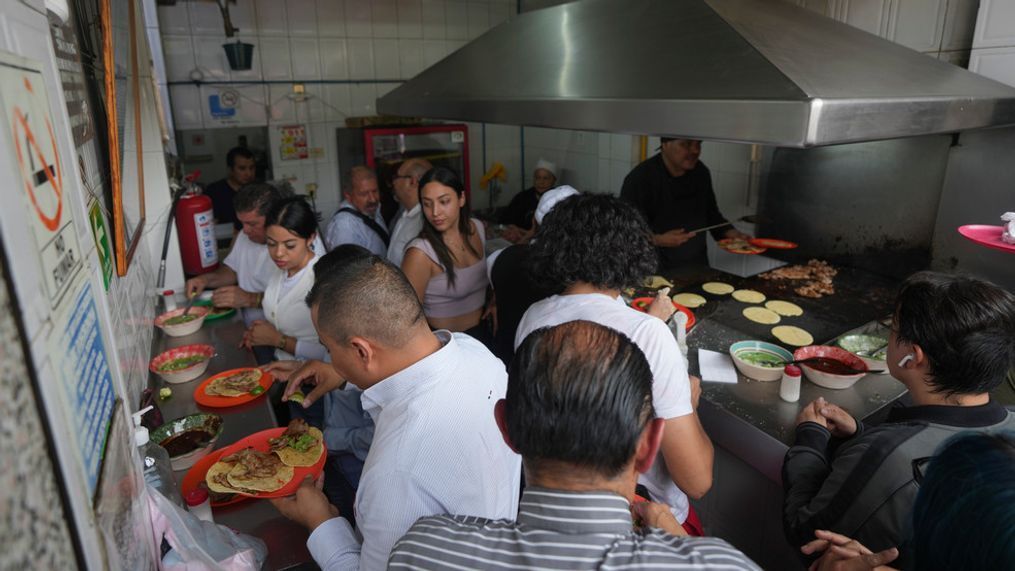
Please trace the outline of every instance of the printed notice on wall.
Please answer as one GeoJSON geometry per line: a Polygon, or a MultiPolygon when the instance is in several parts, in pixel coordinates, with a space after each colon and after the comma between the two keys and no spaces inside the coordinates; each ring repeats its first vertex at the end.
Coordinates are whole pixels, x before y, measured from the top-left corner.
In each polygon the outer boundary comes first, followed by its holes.
{"type": "Polygon", "coordinates": [[[64,389],[65,401],[73,416],[71,420],[89,486],[89,494],[94,494],[99,475],[115,398],[112,378],[90,282],[84,274],[76,281],[72,297],[68,297],[69,302],[54,318],[54,331],[50,339],[51,358],[54,371],[64,389]]]}
{"type": "Polygon", "coordinates": [[[64,183],[67,173],[72,171],[61,160],[57,147],[45,86],[40,72],[0,60],[0,99],[3,111],[11,128],[11,136],[19,175],[18,180],[9,181],[21,191],[35,244],[43,265],[43,278],[51,308],[55,308],[67,292],[75,275],[83,266],[76,232],[65,203],[64,183]]]}
{"type": "Polygon", "coordinates": [[[281,160],[294,160],[305,159],[309,157],[306,133],[306,129],[304,125],[292,125],[279,127],[281,138],[280,150],[281,160]]]}

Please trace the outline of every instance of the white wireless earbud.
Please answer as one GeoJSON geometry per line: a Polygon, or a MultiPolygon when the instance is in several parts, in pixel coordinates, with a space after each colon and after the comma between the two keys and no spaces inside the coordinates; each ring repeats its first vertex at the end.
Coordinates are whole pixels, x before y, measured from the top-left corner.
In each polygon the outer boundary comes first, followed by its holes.
{"type": "Polygon", "coordinates": [[[899,369],[900,368],[904,368],[906,364],[916,358],[914,354],[908,354],[901,359],[898,364],[899,369]]]}

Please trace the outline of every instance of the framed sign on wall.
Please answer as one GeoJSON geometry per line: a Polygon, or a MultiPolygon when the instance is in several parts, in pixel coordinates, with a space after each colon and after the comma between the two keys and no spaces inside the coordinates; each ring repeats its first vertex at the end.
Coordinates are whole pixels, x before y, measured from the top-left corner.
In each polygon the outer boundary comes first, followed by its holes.
{"type": "Polygon", "coordinates": [[[99,0],[99,12],[102,34],[102,68],[103,80],[100,85],[103,90],[107,128],[108,159],[112,193],[114,246],[117,273],[120,277],[126,275],[145,223],[144,174],[141,119],[142,83],[141,75],[149,70],[147,54],[139,45],[143,25],[137,3],[129,0],[99,0]],[[144,64],[138,63],[143,54],[144,64]]]}

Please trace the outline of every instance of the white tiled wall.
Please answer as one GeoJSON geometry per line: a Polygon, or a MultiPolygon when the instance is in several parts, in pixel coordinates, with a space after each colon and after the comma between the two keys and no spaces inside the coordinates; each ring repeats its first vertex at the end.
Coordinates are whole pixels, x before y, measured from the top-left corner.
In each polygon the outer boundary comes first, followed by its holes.
{"type": "Polygon", "coordinates": [[[976,22],[975,31],[972,41],[972,51],[969,63],[970,70],[1015,87],[1015,3],[1010,0],[982,0],[976,22]]]}
{"type": "MultiPolygon", "coordinates": [[[[168,81],[188,81],[194,73],[208,79],[237,81],[396,80],[409,78],[512,15],[518,7],[516,0],[240,0],[230,9],[241,39],[256,45],[252,71],[230,72],[221,45],[226,42],[214,4],[187,1],[159,8],[168,81]]],[[[324,158],[285,163],[273,156],[274,176],[291,177],[298,191],[308,183],[319,184],[319,207],[326,215],[337,206],[340,166],[336,162],[333,131],[346,117],[375,114],[375,100],[398,83],[368,83],[345,85],[305,84],[310,100],[298,104],[288,99],[289,83],[267,86],[170,86],[171,109],[178,129],[204,129],[236,125],[269,125],[270,148],[278,149],[277,127],[297,122],[311,125],[311,145],[323,148],[324,158]],[[242,98],[236,117],[226,122],[212,117],[206,102],[224,87],[236,90],[242,98]]],[[[509,179],[495,204],[505,204],[515,192],[531,185],[532,167],[540,157],[558,163],[560,181],[583,189],[618,193],[623,179],[639,158],[638,137],[529,127],[486,125],[485,147],[482,123],[470,124],[472,183],[479,208],[489,205],[491,196],[477,186],[480,177],[496,160],[506,165],[509,179]]],[[[964,65],[968,61],[978,0],[787,0],[955,64],[964,65]]],[[[746,196],[749,146],[706,142],[702,158],[711,169],[719,203],[728,217],[735,217],[754,207],[746,196]]],[[[1013,67],[1002,57],[1015,50],[1004,32],[1013,26],[985,26],[977,38],[984,50],[974,59],[982,72],[998,76],[1011,75],[1013,67]]],[[[524,12],[561,3],[553,0],[525,0],[520,4],[524,12]]],[[[1011,2],[983,0],[1003,16],[1011,2]]],[[[658,145],[653,139],[647,147],[650,156],[658,145]]]]}
{"type": "MultiPolygon", "coordinates": [[[[206,81],[233,81],[396,80],[390,83],[332,84],[305,84],[308,101],[293,102],[290,83],[264,85],[173,85],[168,88],[176,129],[196,130],[240,126],[268,126],[274,176],[290,178],[299,192],[310,182],[319,186],[318,205],[326,216],[337,207],[340,170],[351,165],[337,165],[334,131],[348,116],[375,115],[375,100],[397,85],[511,16],[516,11],[516,0],[240,0],[229,8],[234,26],[239,27],[238,38],[255,45],[251,71],[230,71],[222,44],[232,40],[225,37],[221,17],[213,2],[182,2],[158,8],[167,81],[189,81],[196,76],[206,81]],[[307,124],[311,147],[322,148],[324,158],[282,162],[277,154],[279,138],[277,127],[297,123],[307,124]],[[226,120],[212,117],[207,100],[227,88],[241,95],[236,115],[226,120]]],[[[516,133],[505,140],[493,141],[497,156],[488,148],[490,163],[495,160],[519,162],[518,128],[490,128],[492,140],[505,130],[516,133]]],[[[484,169],[481,144],[471,166],[476,184],[484,169]]],[[[478,124],[470,133],[474,141],[482,141],[482,128],[478,124]]]]}

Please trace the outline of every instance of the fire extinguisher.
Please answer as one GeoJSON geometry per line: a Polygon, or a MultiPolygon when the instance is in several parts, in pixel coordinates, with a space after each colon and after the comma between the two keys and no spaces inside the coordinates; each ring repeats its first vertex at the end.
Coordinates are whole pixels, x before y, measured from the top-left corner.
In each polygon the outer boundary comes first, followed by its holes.
{"type": "Polygon", "coordinates": [[[197,173],[187,177],[188,187],[176,203],[175,214],[181,256],[184,273],[188,275],[197,275],[215,270],[218,266],[217,242],[215,237],[212,199],[202,193],[200,187],[193,183],[193,178],[197,173]]]}

